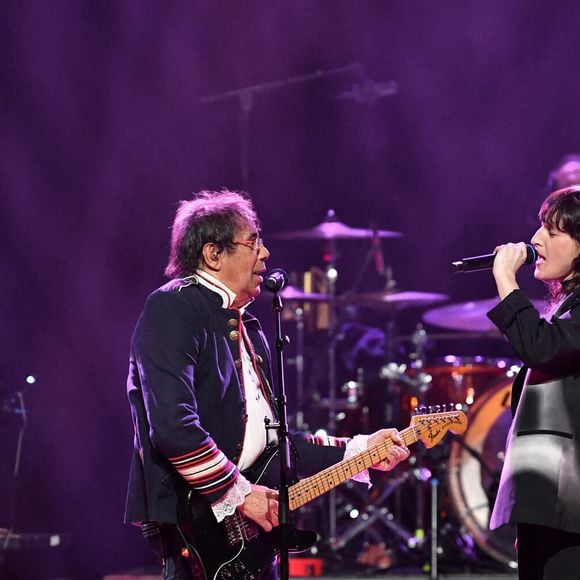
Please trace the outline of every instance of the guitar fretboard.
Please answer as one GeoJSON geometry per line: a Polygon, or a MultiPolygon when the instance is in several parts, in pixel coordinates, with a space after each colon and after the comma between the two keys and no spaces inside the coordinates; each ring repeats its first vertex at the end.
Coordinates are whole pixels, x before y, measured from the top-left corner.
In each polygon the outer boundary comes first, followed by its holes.
{"type": "MultiPolygon", "coordinates": [[[[386,459],[388,455],[389,448],[394,445],[393,441],[389,438],[348,459],[342,461],[310,477],[304,479],[289,487],[289,504],[290,510],[294,510],[313,500],[368,468],[386,459]]],[[[400,432],[401,439],[406,446],[412,445],[420,439],[422,426],[418,424],[407,428],[400,432]]]]}
{"type": "MultiPolygon", "coordinates": [[[[304,479],[289,487],[289,510],[294,510],[313,500],[368,468],[387,459],[389,448],[394,445],[392,439],[388,438],[381,442],[312,476],[304,479]]],[[[460,410],[414,416],[411,425],[399,433],[404,444],[409,446],[421,440],[425,446],[429,448],[437,444],[449,429],[459,434],[465,431],[467,424],[466,415],[460,410]]]]}

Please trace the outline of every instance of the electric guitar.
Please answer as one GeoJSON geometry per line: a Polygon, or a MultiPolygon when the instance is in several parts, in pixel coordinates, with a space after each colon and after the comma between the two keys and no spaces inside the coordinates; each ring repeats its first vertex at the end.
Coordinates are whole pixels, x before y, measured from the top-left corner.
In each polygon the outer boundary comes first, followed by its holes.
{"type": "MultiPolygon", "coordinates": [[[[187,555],[194,578],[201,580],[258,580],[275,555],[279,553],[280,526],[267,533],[257,524],[236,512],[218,524],[207,503],[194,500],[190,492],[186,508],[182,514],[180,528],[187,545],[187,555]]],[[[289,510],[293,511],[322,495],[366,469],[386,459],[389,448],[395,444],[389,439],[300,481],[289,486],[289,510]]],[[[401,439],[407,447],[420,440],[428,448],[435,446],[449,430],[455,433],[463,433],[468,425],[464,412],[454,410],[445,412],[414,415],[409,427],[400,432],[401,439]]],[[[287,534],[287,545],[290,553],[304,552],[315,543],[317,536],[316,532],[298,530],[289,523],[287,534]]],[[[248,477],[252,483],[261,483],[273,474],[268,471],[275,463],[276,452],[258,461],[257,469],[252,468],[255,477],[248,477]]]]}

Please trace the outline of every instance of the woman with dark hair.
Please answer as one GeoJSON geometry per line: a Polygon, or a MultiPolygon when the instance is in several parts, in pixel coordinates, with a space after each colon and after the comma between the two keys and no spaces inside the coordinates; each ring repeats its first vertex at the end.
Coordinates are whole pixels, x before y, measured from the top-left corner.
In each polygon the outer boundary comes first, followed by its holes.
{"type": "Polygon", "coordinates": [[[514,415],[506,445],[506,455],[497,496],[489,527],[495,529],[505,524],[517,524],[517,541],[519,578],[527,580],[577,580],[580,576],[580,185],[558,190],[550,194],[542,205],[539,214],[541,224],[531,240],[537,254],[534,276],[548,285],[549,295],[546,312],[541,315],[519,289],[515,275],[526,259],[526,247],[524,243],[502,245],[496,248],[493,272],[501,302],[487,314],[516,350],[524,364],[512,387],[512,411],[514,415]]]}

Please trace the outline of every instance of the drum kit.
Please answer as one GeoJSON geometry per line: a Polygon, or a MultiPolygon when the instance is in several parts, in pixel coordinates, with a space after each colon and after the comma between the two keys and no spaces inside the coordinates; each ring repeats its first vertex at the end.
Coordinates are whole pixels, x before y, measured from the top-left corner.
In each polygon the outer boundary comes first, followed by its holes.
{"type": "Polygon", "coordinates": [[[515,569],[514,529],[489,532],[488,523],[501,471],[505,441],[509,427],[511,384],[519,368],[517,362],[509,357],[449,354],[432,360],[426,355],[432,344],[476,344],[479,339],[498,341],[502,338],[485,314],[497,303],[497,299],[438,305],[450,299],[446,294],[398,290],[389,267],[383,265],[386,282],[382,290],[371,292],[356,291],[366,268],[379,257],[382,262],[381,239],[402,237],[401,233],[387,230],[353,228],[339,221],[330,209],[325,221],[313,228],[279,233],[269,237],[282,240],[322,240],[326,245],[324,253],[325,270],[318,270],[318,288],[307,274],[303,284],[288,285],[281,294],[296,328],[293,357],[296,407],[294,427],[301,429],[324,426],[329,433],[349,435],[390,426],[407,427],[411,415],[421,406],[453,403],[462,407],[470,419],[467,431],[462,436],[448,436],[434,449],[417,453],[391,473],[375,475],[370,499],[354,485],[346,485],[321,508],[327,513],[315,516],[324,523],[328,552],[337,556],[350,548],[364,567],[379,570],[411,559],[420,564],[435,547],[441,560],[474,567],[481,565],[501,569],[515,569]],[[367,239],[372,242],[353,290],[337,296],[337,242],[367,239]],[[325,367],[319,374],[305,363],[308,319],[323,310],[325,315],[323,356],[310,362],[325,367]],[[396,322],[398,314],[412,308],[424,310],[412,334],[398,336],[396,322]],[[352,323],[352,312],[368,312],[382,324],[381,328],[352,323]],[[440,487],[431,511],[436,510],[437,530],[430,529],[429,496],[435,481],[440,487]],[[323,378],[324,386],[321,390],[304,380],[314,374],[323,378]],[[339,374],[346,367],[353,373],[345,381],[339,386],[339,374]],[[350,332],[355,334],[354,346],[344,339],[350,332]],[[342,318],[343,311],[350,311],[349,323],[342,318]],[[438,329],[431,333],[424,325],[438,329]]]}

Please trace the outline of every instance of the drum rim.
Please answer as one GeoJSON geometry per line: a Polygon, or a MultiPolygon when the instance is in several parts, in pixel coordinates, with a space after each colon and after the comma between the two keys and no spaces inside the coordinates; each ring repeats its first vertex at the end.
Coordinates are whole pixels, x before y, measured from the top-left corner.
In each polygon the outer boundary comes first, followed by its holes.
{"type": "Polygon", "coordinates": [[[438,368],[460,368],[466,366],[493,368],[497,369],[501,372],[507,371],[514,366],[521,366],[521,362],[517,359],[513,357],[499,357],[479,355],[457,355],[450,354],[433,358],[432,360],[428,360],[423,369],[427,372],[429,369],[438,368]]]}
{"type": "MultiPolygon", "coordinates": [[[[462,462],[462,455],[465,450],[459,442],[452,441],[449,451],[449,457],[447,479],[451,504],[452,508],[459,523],[464,526],[472,536],[479,547],[491,557],[513,569],[517,568],[516,560],[495,543],[491,543],[485,529],[481,527],[472,513],[473,507],[468,503],[462,483],[460,479],[462,462]]],[[[506,373],[492,382],[490,386],[474,404],[469,411],[469,419],[474,418],[486,405],[497,394],[507,387],[512,388],[514,377],[506,373]]],[[[463,436],[464,438],[469,432],[469,427],[463,436]]],[[[488,510],[492,507],[488,504],[488,510]]]]}

